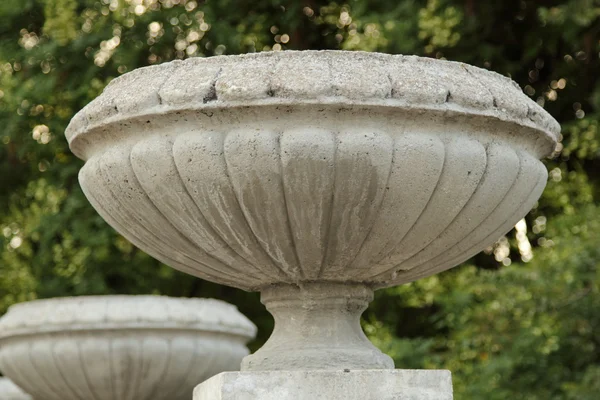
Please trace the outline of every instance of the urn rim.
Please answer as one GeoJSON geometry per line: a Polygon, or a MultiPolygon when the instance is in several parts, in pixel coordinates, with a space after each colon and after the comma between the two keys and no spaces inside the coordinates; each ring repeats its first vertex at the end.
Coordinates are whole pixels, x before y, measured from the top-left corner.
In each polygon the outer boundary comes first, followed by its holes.
{"type": "Polygon", "coordinates": [[[375,107],[384,110],[412,111],[451,116],[476,116],[509,123],[523,130],[522,134],[534,133],[531,140],[545,142],[546,156],[552,152],[559,138],[560,126],[548,112],[522,92],[519,86],[509,78],[495,72],[458,62],[413,56],[353,51],[324,50],[320,51],[301,51],[267,52],[178,60],[137,69],[112,80],[103,93],[76,114],[65,131],[71,150],[79,157],[85,159],[89,157],[85,150],[90,141],[103,140],[96,136],[116,125],[136,122],[141,116],[150,120],[153,116],[186,112],[209,112],[213,110],[276,106],[310,106],[375,107]]]}
{"type": "Polygon", "coordinates": [[[10,338],[43,334],[108,331],[112,332],[127,331],[142,331],[163,332],[170,331],[187,332],[193,334],[214,333],[237,337],[247,342],[254,338],[257,330],[256,326],[233,305],[220,300],[207,298],[180,298],[150,295],[98,295],[96,296],[79,296],[42,299],[19,303],[10,306],[8,311],[0,320],[0,341],[10,338]],[[147,312],[156,307],[163,307],[155,312],[147,312]],[[118,311],[108,311],[112,307],[118,307],[118,311]],[[105,311],[99,311],[102,306],[105,311]]]}

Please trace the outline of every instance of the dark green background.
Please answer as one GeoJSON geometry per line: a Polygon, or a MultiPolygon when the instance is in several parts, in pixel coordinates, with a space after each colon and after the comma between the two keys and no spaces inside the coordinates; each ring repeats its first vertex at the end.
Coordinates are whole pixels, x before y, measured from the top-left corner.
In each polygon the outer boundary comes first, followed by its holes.
{"type": "Polygon", "coordinates": [[[422,55],[466,62],[510,76],[535,100],[541,104],[563,125],[562,155],[545,161],[550,172],[548,186],[538,205],[527,218],[527,234],[511,232],[493,249],[446,273],[407,285],[378,292],[374,303],[365,314],[364,328],[375,344],[394,357],[398,368],[447,368],[453,370],[456,399],[598,399],[600,391],[600,302],[599,289],[600,239],[600,136],[598,125],[600,102],[600,1],[357,0],[349,2],[256,0],[252,1],[122,0],[1,0],[0,5],[0,313],[11,304],[35,298],[71,295],[123,293],[160,293],[175,296],[201,296],[221,298],[238,305],[261,329],[253,348],[263,343],[273,326],[257,295],[201,281],[159,264],[116,234],[91,208],[77,184],[77,173],[82,163],[70,153],[62,133],[73,114],[95,97],[112,78],[138,67],[179,58],[280,49],[346,49],[422,55]],[[532,260],[527,253],[526,238],[534,249],[532,260]]]}

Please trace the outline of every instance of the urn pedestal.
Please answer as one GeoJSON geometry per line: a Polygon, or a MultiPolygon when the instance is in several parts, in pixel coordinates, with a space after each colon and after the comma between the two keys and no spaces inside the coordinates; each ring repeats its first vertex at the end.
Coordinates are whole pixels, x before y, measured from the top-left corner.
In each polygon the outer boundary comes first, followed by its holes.
{"type": "Polygon", "coordinates": [[[439,370],[360,370],[260,371],[226,372],[209,379],[197,387],[194,392],[194,400],[342,400],[453,400],[451,372],[439,370]]]}
{"type": "MultiPolygon", "coordinates": [[[[108,223],[141,249],[174,268],[214,282],[262,293],[262,300],[277,322],[272,336],[262,349],[244,359],[240,378],[223,377],[206,384],[242,379],[270,384],[263,371],[273,371],[273,377],[293,371],[319,370],[314,376],[349,370],[380,383],[406,374],[391,372],[393,361],[368,342],[358,322],[375,289],[402,284],[446,270],[470,258],[505,233],[532,208],[545,187],[548,173],[539,159],[554,151],[560,126],[510,80],[495,73],[458,63],[413,57],[354,52],[286,52],[181,60],[137,70],[113,80],[101,95],[75,116],[66,133],[72,151],[86,161],[78,177],[88,199],[108,223]]],[[[197,400],[206,398],[204,387],[197,391],[197,400]]]]}

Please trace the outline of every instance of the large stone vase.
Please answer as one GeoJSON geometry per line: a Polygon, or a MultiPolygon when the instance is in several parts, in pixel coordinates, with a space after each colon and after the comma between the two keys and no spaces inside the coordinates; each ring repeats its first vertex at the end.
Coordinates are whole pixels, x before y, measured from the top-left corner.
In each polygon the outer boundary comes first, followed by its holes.
{"type": "Polygon", "coordinates": [[[189,400],[196,385],[219,372],[239,370],[240,360],[249,353],[245,343],[255,336],[256,327],[233,306],[217,300],[172,298],[155,296],[96,296],[40,300],[14,305],[0,320],[0,371],[37,400],[189,400]]]}
{"type": "Polygon", "coordinates": [[[506,232],[533,207],[546,185],[547,171],[539,160],[553,152],[560,126],[509,79],[492,72],[459,63],[422,58],[357,52],[307,51],[189,59],[136,70],[112,81],[101,95],[75,116],[66,133],[72,151],[86,162],[78,178],[89,201],[109,224],[141,249],[174,268],[211,281],[261,293],[262,301],[275,318],[275,332],[261,350],[245,358],[241,368],[246,371],[393,369],[393,361],[369,343],[358,322],[377,288],[398,285],[447,270],[475,255],[506,232]]]}

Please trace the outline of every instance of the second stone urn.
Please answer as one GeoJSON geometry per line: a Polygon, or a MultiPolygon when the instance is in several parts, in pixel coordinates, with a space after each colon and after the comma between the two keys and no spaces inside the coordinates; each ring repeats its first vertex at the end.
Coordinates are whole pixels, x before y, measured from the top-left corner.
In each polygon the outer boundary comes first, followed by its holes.
{"type": "Polygon", "coordinates": [[[0,320],[0,371],[37,400],[189,400],[196,385],[220,372],[238,370],[241,359],[249,353],[245,345],[256,334],[256,327],[232,305],[212,299],[189,299],[154,296],[94,296],[40,300],[14,305],[0,320]]]}
{"type": "Polygon", "coordinates": [[[296,370],[393,369],[393,361],[374,347],[361,331],[360,318],[377,288],[399,285],[443,271],[472,257],[505,233],[532,208],[546,185],[547,171],[539,159],[550,154],[558,141],[559,125],[508,78],[464,64],[414,57],[332,51],[274,53],[190,59],[136,70],[112,81],[101,95],[75,116],[66,133],[72,151],[86,162],[78,177],[88,199],[106,221],[137,246],[168,265],[207,280],[262,293],[262,301],[275,318],[275,332],[262,349],[244,359],[242,370],[296,370]]]}

